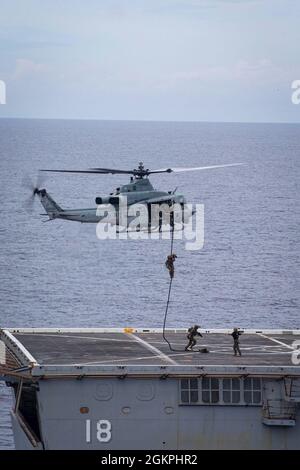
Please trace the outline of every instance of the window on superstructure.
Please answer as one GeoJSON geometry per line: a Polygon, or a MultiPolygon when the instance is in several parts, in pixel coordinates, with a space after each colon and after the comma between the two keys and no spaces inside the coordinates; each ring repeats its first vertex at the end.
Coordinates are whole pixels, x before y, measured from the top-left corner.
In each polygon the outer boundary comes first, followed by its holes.
{"type": "Polygon", "coordinates": [[[262,399],[262,378],[244,378],[234,377],[226,378],[204,377],[202,378],[188,378],[180,379],[180,403],[183,405],[216,405],[257,406],[261,405],[262,399]]]}
{"type": "Polygon", "coordinates": [[[223,381],[223,402],[226,403],[231,403],[236,404],[240,402],[241,395],[240,390],[240,379],[236,378],[224,378],[223,381]]]}
{"type": "Polygon", "coordinates": [[[202,402],[205,403],[218,403],[219,401],[219,379],[215,378],[208,378],[204,377],[206,378],[202,378],[202,402]]]}
{"type": "Polygon", "coordinates": [[[247,404],[260,404],[262,400],[262,390],[261,379],[259,378],[245,378],[244,381],[244,402],[247,404]]]}
{"type": "Polygon", "coordinates": [[[197,378],[194,378],[190,379],[181,379],[181,402],[184,404],[193,404],[197,403],[199,398],[198,389],[198,380],[197,378]]]}

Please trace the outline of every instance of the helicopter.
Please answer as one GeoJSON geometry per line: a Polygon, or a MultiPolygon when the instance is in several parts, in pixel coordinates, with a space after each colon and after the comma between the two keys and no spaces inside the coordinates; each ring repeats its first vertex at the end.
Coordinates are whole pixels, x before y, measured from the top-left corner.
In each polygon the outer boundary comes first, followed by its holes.
{"type": "MultiPolygon", "coordinates": [[[[121,225],[120,216],[121,207],[126,206],[126,215],[134,205],[142,205],[146,210],[149,215],[147,223],[147,228],[152,227],[151,212],[152,205],[164,205],[169,208],[171,216],[171,223],[174,224],[174,212],[171,211],[175,206],[179,206],[184,214],[183,220],[186,221],[195,213],[186,207],[186,198],[181,194],[177,194],[175,190],[166,192],[154,189],[149,179],[149,175],[163,173],[183,172],[188,171],[214,169],[242,165],[242,163],[235,163],[216,165],[187,168],[168,168],[153,170],[147,169],[141,161],[136,169],[130,170],[126,170],[106,168],[91,168],[86,170],[48,169],[43,169],[39,172],[71,173],[84,174],[121,174],[130,175],[130,180],[127,184],[117,187],[115,191],[106,196],[95,198],[96,207],[84,209],[63,209],[50,195],[47,191],[36,186],[32,188],[32,199],[37,195],[47,214],[40,214],[48,216],[48,221],[56,219],[60,219],[85,223],[110,223],[117,226],[121,225]],[[115,210],[116,218],[109,219],[103,214],[107,210],[109,206],[115,210]]],[[[161,212],[159,212],[159,218],[157,222],[161,231],[162,219],[161,212]]],[[[128,224],[132,219],[132,217],[126,220],[128,224]]]]}

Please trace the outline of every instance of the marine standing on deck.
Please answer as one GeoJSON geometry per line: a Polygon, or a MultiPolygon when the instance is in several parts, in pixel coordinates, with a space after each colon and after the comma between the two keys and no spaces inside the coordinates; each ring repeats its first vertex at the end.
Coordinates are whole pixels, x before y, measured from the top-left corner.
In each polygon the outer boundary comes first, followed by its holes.
{"type": "Polygon", "coordinates": [[[233,348],[234,352],[234,356],[237,356],[237,352],[241,357],[241,353],[239,345],[239,336],[243,333],[240,331],[238,331],[238,328],[234,328],[234,330],[231,334],[231,337],[232,335],[234,341],[233,348]]]}
{"type": "Polygon", "coordinates": [[[194,325],[188,329],[188,333],[187,338],[189,341],[188,345],[185,348],[186,352],[190,347],[190,351],[196,345],[196,341],[195,337],[198,336],[203,337],[201,333],[199,332],[198,331],[199,325],[194,325]]]}

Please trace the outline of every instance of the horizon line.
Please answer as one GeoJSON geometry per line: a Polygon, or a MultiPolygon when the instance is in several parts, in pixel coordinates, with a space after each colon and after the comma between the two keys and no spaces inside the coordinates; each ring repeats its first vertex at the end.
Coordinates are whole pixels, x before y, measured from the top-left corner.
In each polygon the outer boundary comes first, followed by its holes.
{"type": "Polygon", "coordinates": [[[231,120],[225,121],[217,120],[213,121],[209,120],[179,120],[157,119],[121,119],[99,118],[91,118],[62,117],[31,117],[13,116],[15,117],[7,116],[0,116],[0,120],[4,119],[19,120],[49,120],[53,121],[57,120],[66,121],[91,121],[114,122],[134,122],[157,123],[192,123],[215,124],[296,124],[300,124],[300,121],[248,121],[244,120],[240,121],[231,120]]]}

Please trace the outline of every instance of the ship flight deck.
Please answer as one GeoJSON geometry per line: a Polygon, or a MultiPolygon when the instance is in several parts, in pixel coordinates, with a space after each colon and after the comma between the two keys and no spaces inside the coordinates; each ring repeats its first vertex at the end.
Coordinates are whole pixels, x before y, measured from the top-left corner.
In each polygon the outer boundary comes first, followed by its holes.
{"type": "Polygon", "coordinates": [[[121,329],[107,329],[87,328],[85,329],[2,329],[0,338],[18,360],[18,365],[22,367],[30,364],[35,370],[35,374],[50,373],[62,373],[76,369],[82,369],[84,373],[98,372],[123,368],[134,371],[165,367],[171,370],[182,369],[201,368],[209,371],[221,369],[223,372],[237,370],[265,369],[270,372],[282,371],[299,373],[300,368],[295,366],[292,357],[300,340],[300,330],[245,330],[240,339],[241,356],[233,356],[233,340],[230,334],[231,330],[201,330],[203,337],[198,339],[193,352],[183,350],[187,343],[186,330],[166,330],[166,335],[174,351],[170,350],[168,344],[164,341],[161,330],[153,330],[129,328],[121,329]],[[207,348],[208,353],[198,352],[199,348],[207,348]]]}

